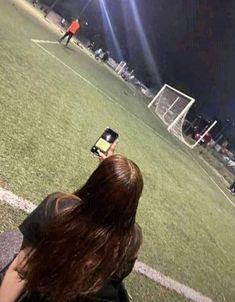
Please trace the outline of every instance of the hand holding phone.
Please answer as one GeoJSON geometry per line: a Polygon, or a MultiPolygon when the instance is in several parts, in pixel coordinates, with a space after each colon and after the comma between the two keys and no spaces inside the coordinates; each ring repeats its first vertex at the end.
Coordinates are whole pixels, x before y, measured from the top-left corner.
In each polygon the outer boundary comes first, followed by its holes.
{"type": "Polygon", "coordinates": [[[112,144],[110,148],[106,153],[100,152],[99,153],[99,160],[101,161],[110,156],[114,154],[115,154],[116,145],[118,144],[118,139],[116,139],[112,144]]]}
{"type": "Polygon", "coordinates": [[[91,150],[92,153],[99,156],[102,160],[103,159],[113,154],[118,141],[119,140],[117,140],[119,136],[117,132],[116,132],[110,128],[106,128],[104,132],[103,133],[92,147],[91,150]]]}

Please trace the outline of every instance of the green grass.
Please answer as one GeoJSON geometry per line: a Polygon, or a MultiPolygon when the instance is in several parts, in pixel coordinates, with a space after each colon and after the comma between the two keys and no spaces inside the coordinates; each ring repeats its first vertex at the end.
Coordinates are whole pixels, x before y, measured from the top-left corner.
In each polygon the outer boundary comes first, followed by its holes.
{"type": "Polygon", "coordinates": [[[132,273],[127,279],[125,283],[129,293],[131,296],[133,300],[131,301],[136,302],[144,302],[142,301],[153,302],[159,301],[162,302],[184,302],[191,301],[187,299],[158,285],[157,285],[152,281],[141,275],[136,273],[132,273]]]}
{"type": "Polygon", "coordinates": [[[199,156],[201,159],[206,161],[212,168],[216,173],[216,174],[220,176],[220,180],[221,179],[225,182],[223,183],[229,184],[234,181],[234,177],[233,173],[228,170],[224,163],[221,162],[218,157],[219,156],[216,151],[212,149],[208,149],[203,146],[197,146],[199,147],[194,150],[194,154],[197,155],[197,159],[199,156]]]}
{"type": "Polygon", "coordinates": [[[0,228],[0,232],[4,232],[3,231],[16,229],[22,221],[26,218],[26,214],[20,210],[13,208],[4,202],[0,200],[0,222],[1,220],[0,228]]]}
{"type": "MultiPolygon", "coordinates": [[[[134,95],[132,90],[104,67],[77,48],[66,49],[61,45],[42,45],[49,51],[88,80],[100,90],[97,90],[35,45],[30,39],[56,40],[58,36],[50,30],[47,24],[42,23],[16,5],[12,6],[10,1],[0,0],[1,33],[0,55],[0,175],[10,190],[37,203],[50,192],[61,190],[73,190],[82,185],[97,164],[89,152],[91,146],[106,126],[111,126],[121,134],[118,152],[123,153],[137,162],[143,172],[145,183],[144,193],[140,203],[138,218],[144,232],[144,242],[139,259],[161,272],[202,292],[217,301],[232,301],[235,294],[235,266],[234,255],[235,245],[234,238],[235,222],[234,218],[235,210],[217,189],[198,165],[187,153],[182,145],[166,131],[163,126],[146,107],[147,100],[138,94],[134,95]]],[[[133,280],[132,285],[138,287],[133,280]]]]}

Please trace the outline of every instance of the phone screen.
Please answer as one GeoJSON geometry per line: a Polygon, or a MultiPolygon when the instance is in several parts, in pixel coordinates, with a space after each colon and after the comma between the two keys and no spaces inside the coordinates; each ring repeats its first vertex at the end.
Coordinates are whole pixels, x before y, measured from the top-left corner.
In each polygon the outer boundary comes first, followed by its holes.
{"type": "Polygon", "coordinates": [[[100,137],[91,149],[91,153],[92,152],[99,155],[99,153],[100,151],[104,153],[106,153],[109,149],[114,141],[118,138],[118,134],[113,130],[110,128],[106,128],[102,135],[100,137]]]}
{"type": "Polygon", "coordinates": [[[102,138],[100,138],[95,145],[96,145],[96,147],[105,152],[107,152],[111,145],[111,144],[112,143],[108,142],[102,138]]]}

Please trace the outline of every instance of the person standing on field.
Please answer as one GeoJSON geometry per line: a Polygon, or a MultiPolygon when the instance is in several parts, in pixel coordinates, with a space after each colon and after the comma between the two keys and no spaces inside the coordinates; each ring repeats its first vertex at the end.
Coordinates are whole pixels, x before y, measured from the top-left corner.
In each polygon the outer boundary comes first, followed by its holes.
{"type": "Polygon", "coordinates": [[[230,192],[231,193],[233,194],[231,195],[235,195],[235,179],[228,189],[230,192]]]}
{"type": "Polygon", "coordinates": [[[66,32],[59,40],[60,44],[62,41],[62,40],[66,38],[67,36],[68,38],[66,44],[67,47],[69,43],[74,34],[79,30],[80,26],[80,20],[78,18],[73,21],[72,22],[66,32]]]}

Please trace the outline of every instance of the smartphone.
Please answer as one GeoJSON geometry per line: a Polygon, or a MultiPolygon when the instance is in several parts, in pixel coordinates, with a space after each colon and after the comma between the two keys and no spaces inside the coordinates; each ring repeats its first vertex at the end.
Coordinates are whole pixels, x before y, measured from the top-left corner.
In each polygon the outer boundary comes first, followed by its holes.
{"type": "Polygon", "coordinates": [[[106,153],[109,149],[114,141],[119,137],[118,133],[111,129],[112,128],[107,127],[105,130],[93,146],[92,145],[91,151],[93,154],[98,155],[99,155],[99,151],[100,152],[106,153]]]}

